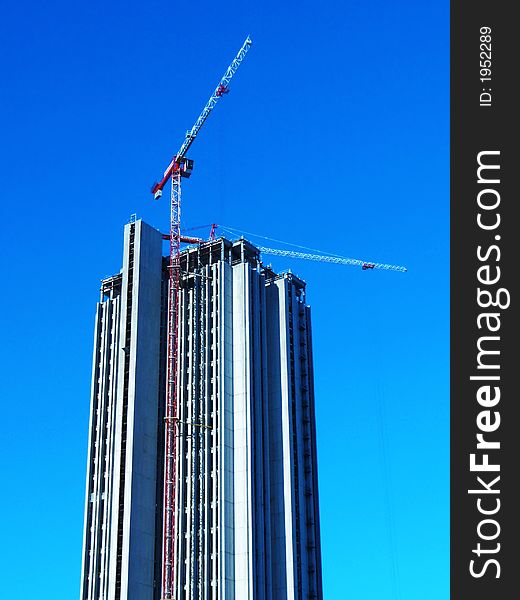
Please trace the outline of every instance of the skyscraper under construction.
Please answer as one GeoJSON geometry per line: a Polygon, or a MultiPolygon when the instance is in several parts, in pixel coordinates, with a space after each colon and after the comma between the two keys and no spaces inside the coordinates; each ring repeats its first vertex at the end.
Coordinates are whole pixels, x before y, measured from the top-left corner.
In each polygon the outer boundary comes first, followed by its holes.
{"type": "MultiPolygon", "coordinates": [[[[177,387],[178,411],[175,423],[175,495],[172,564],[174,600],[291,600],[322,599],[322,592],[310,311],[305,301],[305,283],[290,273],[278,274],[261,263],[259,250],[245,239],[233,242],[223,238],[188,248],[181,253],[178,328],[177,387]]],[[[168,258],[162,257],[163,234],[138,219],[125,226],[123,267],[120,273],[103,281],[96,316],[89,435],[81,600],[161,600],[164,527],[163,499],[165,451],[166,358],[168,313],[168,258]]]]}

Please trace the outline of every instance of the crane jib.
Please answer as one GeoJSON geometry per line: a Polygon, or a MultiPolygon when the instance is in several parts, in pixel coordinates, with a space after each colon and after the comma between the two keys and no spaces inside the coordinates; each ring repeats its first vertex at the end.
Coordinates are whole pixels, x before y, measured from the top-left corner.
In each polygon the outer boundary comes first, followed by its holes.
{"type": "Polygon", "coordinates": [[[371,262],[344,257],[313,254],[288,250],[283,250],[264,247],[259,247],[260,251],[265,254],[308,260],[312,260],[322,262],[326,262],[343,265],[361,266],[363,270],[368,270],[377,269],[390,271],[403,272],[407,271],[406,267],[382,263],[371,262]]]}
{"type": "Polygon", "coordinates": [[[192,128],[187,132],[185,140],[165,171],[163,177],[159,183],[155,183],[152,187],[152,192],[155,198],[160,197],[164,186],[174,170],[175,163],[183,159],[191,146],[201,128],[220,98],[229,93],[229,83],[235,73],[243,60],[253,42],[248,35],[235,58],[229,66],[211,96],[192,128]]]}

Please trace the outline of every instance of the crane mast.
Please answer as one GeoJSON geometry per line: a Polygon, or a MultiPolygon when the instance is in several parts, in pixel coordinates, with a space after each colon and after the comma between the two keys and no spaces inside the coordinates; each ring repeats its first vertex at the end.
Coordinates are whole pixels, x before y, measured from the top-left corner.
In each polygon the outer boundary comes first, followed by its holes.
{"type": "Polygon", "coordinates": [[[187,132],[185,140],[165,171],[162,180],[154,185],[151,190],[155,199],[161,197],[164,185],[171,179],[170,215],[170,232],[169,236],[170,248],[168,308],[167,351],[167,382],[165,416],[165,457],[163,503],[163,543],[162,566],[162,600],[170,600],[175,597],[176,582],[175,565],[175,552],[178,534],[178,523],[176,522],[177,458],[179,450],[178,423],[178,337],[180,270],[181,221],[181,178],[190,176],[194,162],[186,158],[186,154],[209,115],[221,97],[229,91],[228,85],[244,58],[252,43],[249,35],[235,58],[229,66],[191,130],[187,132]]]}

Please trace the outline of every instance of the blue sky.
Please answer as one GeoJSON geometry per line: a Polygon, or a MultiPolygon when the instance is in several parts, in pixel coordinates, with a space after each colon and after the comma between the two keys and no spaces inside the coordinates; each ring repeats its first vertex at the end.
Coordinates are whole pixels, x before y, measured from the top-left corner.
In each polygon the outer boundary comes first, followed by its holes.
{"type": "Polygon", "coordinates": [[[0,127],[2,142],[0,149],[2,313],[0,467],[4,488],[0,496],[0,596],[20,598],[24,589],[44,600],[77,598],[79,588],[93,320],[100,279],[120,269],[123,225],[132,213],[167,231],[168,201],[152,202],[148,188],[158,179],[248,32],[254,44],[227,95],[215,110],[192,148],[195,172],[183,189],[183,217],[186,227],[214,222],[351,257],[407,265],[408,274],[392,273],[270,257],[275,269],[290,268],[306,280],[313,315],[324,588],[326,600],[437,600],[448,597],[449,459],[448,341],[449,323],[449,166],[449,3],[436,1],[312,2],[108,2],[16,2],[5,0],[0,21],[0,127]]]}

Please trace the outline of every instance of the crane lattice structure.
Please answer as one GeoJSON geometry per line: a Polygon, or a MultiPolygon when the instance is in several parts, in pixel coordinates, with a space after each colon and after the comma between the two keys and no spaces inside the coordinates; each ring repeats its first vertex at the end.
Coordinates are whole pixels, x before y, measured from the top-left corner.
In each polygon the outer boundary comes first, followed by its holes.
{"type": "Polygon", "coordinates": [[[259,246],[257,247],[262,253],[272,255],[309,260],[339,264],[344,265],[361,266],[363,270],[372,269],[379,269],[400,272],[405,272],[407,271],[406,267],[382,263],[376,263],[350,258],[334,256],[306,253],[289,250],[276,249],[259,246]]]}
{"type": "Polygon", "coordinates": [[[178,361],[178,335],[180,264],[180,245],[185,239],[181,238],[181,178],[190,176],[193,168],[193,161],[186,158],[186,154],[209,115],[221,97],[229,92],[229,83],[242,62],[252,43],[252,39],[248,36],[235,58],[229,66],[192,128],[187,132],[185,140],[165,171],[161,181],[153,185],[151,191],[156,199],[160,198],[165,185],[171,178],[170,231],[169,239],[170,245],[168,312],[167,355],[167,383],[165,417],[165,458],[163,512],[162,600],[172,600],[176,588],[175,557],[176,538],[178,531],[175,515],[176,505],[178,440],[177,429],[179,424],[178,413],[177,381],[178,361]]]}
{"type": "MultiPolygon", "coordinates": [[[[307,260],[332,263],[342,265],[359,266],[364,270],[378,269],[397,272],[408,272],[406,267],[384,263],[372,262],[332,254],[327,254],[323,251],[291,243],[261,235],[243,231],[229,226],[220,225],[213,223],[209,225],[200,226],[191,228],[190,230],[211,227],[209,240],[215,240],[215,233],[218,228],[234,237],[239,234],[242,240],[244,234],[249,235],[271,241],[309,251],[305,252],[261,246],[256,247],[264,254],[307,260]]],[[[187,243],[200,243],[204,241],[199,238],[186,238],[187,243]]]]}

